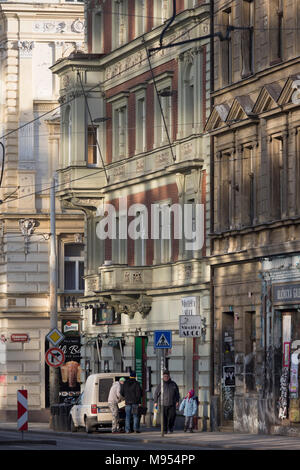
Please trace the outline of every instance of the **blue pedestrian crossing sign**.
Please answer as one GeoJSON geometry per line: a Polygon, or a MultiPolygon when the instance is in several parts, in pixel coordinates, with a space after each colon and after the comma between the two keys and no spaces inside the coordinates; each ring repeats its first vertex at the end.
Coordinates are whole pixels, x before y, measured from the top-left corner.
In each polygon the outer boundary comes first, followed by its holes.
{"type": "Polygon", "coordinates": [[[154,331],[154,348],[157,349],[171,349],[172,347],[172,332],[169,330],[158,330],[154,331]]]}

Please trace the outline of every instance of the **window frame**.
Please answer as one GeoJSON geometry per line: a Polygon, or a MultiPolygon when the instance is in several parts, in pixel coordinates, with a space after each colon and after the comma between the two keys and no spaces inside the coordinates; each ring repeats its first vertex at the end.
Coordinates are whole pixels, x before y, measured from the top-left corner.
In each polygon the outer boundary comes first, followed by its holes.
{"type": "MultiPolygon", "coordinates": [[[[173,104],[172,99],[174,90],[172,86],[174,71],[166,72],[159,76],[155,77],[155,81],[157,94],[154,86],[154,149],[163,146],[168,145],[169,143],[161,111],[161,107],[164,115],[164,118],[167,126],[168,132],[171,142],[173,141],[172,134],[173,136],[173,126],[174,126],[172,114],[172,106],[173,104]],[[172,94],[166,97],[158,96],[162,91],[168,91],[172,94]],[[160,100],[161,106],[160,108],[159,100],[160,100]]],[[[148,82],[153,84],[153,79],[148,82]]]]}
{"type": "Polygon", "coordinates": [[[128,121],[128,102],[129,92],[122,92],[107,100],[107,103],[111,103],[112,107],[111,114],[112,112],[112,162],[116,162],[121,160],[127,158],[129,154],[129,150],[128,121]],[[120,129],[119,125],[120,121],[120,111],[124,109],[124,155],[119,153],[120,149],[120,144],[119,146],[120,138],[120,129]]]}
{"type": "Polygon", "coordinates": [[[82,243],[76,243],[73,241],[68,241],[63,243],[63,289],[65,293],[84,292],[84,279],[82,279],[83,284],[83,288],[81,290],[80,287],[80,263],[83,263],[83,271],[84,269],[84,256],[66,256],[65,253],[65,249],[67,245],[82,245],[82,249],[84,250],[84,244],[82,243]],[[73,289],[66,289],[66,276],[65,278],[66,273],[65,264],[67,262],[75,262],[75,288],[73,289]]]}
{"type": "MultiPolygon", "coordinates": [[[[164,264],[172,262],[172,258],[173,242],[172,238],[173,236],[173,231],[172,216],[170,213],[170,239],[162,239],[161,234],[162,234],[162,230],[161,209],[159,212],[159,238],[154,240],[153,254],[154,256],[153,264],[156,265],[164,264]],[[162,254],[164,254],[168,251],[168,255],[163,257],[162,254]],[[167,248],[167,250],[164,249],[167,248]]],[[[155,204],[161,208],[166,205],[170,207],[172,204],[172,199],[166,199],[168,200],[156,201],[155,204]]]]}

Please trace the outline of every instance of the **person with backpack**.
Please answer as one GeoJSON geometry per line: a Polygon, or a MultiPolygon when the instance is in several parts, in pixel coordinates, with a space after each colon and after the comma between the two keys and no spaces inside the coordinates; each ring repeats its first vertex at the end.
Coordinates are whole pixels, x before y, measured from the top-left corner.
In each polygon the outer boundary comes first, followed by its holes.
{"type": "Polygon", "coordinates": [[[136,379],[136,373],[133,371],[131,371],[130,376],[121,387],[120,393],[124,397],[125,401],[125,412],[126,416],[125,423],[125,432],[130,434],[131,430],[131,418],[133,418],[133,429],[135,433],[140,433],[140,416],[139,409],[141,402],[142,395],[142,391],[141,387],[139,383],[136,379]]]}
{"type": "Polygon", "coordinates": [[[179,411],[183,411],[184,417],[185,415],[184,431],[185,433],[188,429],[192,434],[193,430],[193,419],[197,412],[198,405],[197,402],[197,397],[195,397],[194,390],[190,390],[186,396],[181,403],[179,409],[179,411]]]}

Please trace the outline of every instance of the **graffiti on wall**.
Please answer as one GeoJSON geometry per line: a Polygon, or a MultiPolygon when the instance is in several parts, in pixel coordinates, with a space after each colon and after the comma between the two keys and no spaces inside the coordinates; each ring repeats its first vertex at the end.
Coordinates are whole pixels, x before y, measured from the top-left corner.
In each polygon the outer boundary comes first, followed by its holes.
{"type": "Polygon", "coordinates": [[[280,388],[279,409],[279,418],[282,419],[286,419],[288,414],[288,402],[289,380],[289,368],[284,366],[283,371],[280,380],[280,388]]]}
{"type": "Polygon", "coordinates": [[[235,388],[226,386],[222,388],[222,392],[223,412],[223,416],[225,421],[233,420],[234,399],[234,389],[235,388]]]}

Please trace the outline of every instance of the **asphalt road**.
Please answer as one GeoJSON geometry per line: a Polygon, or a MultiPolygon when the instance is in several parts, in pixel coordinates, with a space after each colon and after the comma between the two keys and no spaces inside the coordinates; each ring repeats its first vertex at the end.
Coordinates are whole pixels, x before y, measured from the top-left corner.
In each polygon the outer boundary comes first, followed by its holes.
{"type": "MultiPolygon", "coordinates": [[[[161,451],[188,450],[191,452],[196,450],[195,446],[181,445],[169,443],[160,444],[156,443],[134,442],[123,442],[114,440],[110,440],[106,437],[101,440],[101,433],[95,433],[88,436],[84,433],[73,436],[56,436],[58,435],[51,436],[43,434],[24,432],[24,441],[20,442],[22,438],[20,432],[12,431],[0,431],[0,451],[7,450],[11,451],[16,450],[29,450],[33,452],[36,450],[84,450],[113,451],[111,450],[128,451],[132,450],[161,451]],[[40,443],[37,441],[44,441],[44,443],[40,443]]],[[[207,450],[213,450],[210,446],[207,450]]],[[[204,447],[198,450],[206,450],[204,447]]]]}

